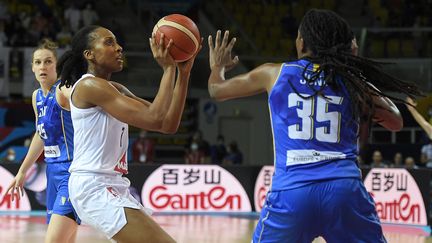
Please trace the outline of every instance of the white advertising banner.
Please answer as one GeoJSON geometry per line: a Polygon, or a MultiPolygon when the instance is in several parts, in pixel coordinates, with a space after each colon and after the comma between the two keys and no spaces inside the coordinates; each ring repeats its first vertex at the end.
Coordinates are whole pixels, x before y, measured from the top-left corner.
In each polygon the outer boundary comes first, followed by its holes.
{"type": "Polygon", "coordinates": [[[163,165],[157,169],[148,177],[143,186],[142,193],[142,201],[144,206],[158,212],[251,212],[251,204],[249,199],[245,190],[238,180],[229,172],[220,166],[214,165],[163,165]]]}
{"type": "Polygon", "coordinates": [[[259,213],[262,209],[264,205],[266,197],[266,195],[269,190],[271,186],[272,178],[274,171],[274,166],[264,166],[260,171],[255,184],[254,191],[254,199],[255,211],[259,213]]]}
{"type": "Polygon", "coordinates": [[[418,185],[410,173],[405,169],[395,169],[375,168],[370,170],[365,179],[364,183],[367,190],[374,198],[378,215],[382,223],[390,223],[427,226],[427,213],[422,195],[418,185]]]}
{"type": "Polygon", "coordinates": [[[6,194],[5,194],[8,187],[11,182],[14,178],[14,175],[13,175],[7,170],[4,167],[0,166],[0,211],[30,211],[31,207],[28,196],[27,196],[26,192],[24,192],[24,196],[19,200],[14,199],[12,202],[12,197],[10,193],[6,194]]]}

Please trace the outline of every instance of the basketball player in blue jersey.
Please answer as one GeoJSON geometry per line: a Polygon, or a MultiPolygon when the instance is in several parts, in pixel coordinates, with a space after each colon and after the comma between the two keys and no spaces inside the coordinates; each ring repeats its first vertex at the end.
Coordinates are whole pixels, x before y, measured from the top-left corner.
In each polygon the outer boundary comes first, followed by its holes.
{"type": "Polygon", "coordinates": [[[300,25],[296,42],[298,60],[280,64],[270,63],[259,66],[249,72],[226,80],[224,74],[238,62],[238,57],[230,57],[236,38],[229,40],[228,31],[221,38],[221,31],[217,32],[215,40],[209,35],[210,61],[211,73],[208,82],[208,89],[211,97],[220,101],[267,92],[274,142],[274,157],[275,170],[271,187],[253,236],[253,242],[297,243],[302,242],[311,242],[320,235],[329,243],[386,242],[374,205],[373,200],[366,190],[361,179],[361,173],[356,161],[358,150],[357,146],[359,125],[375,121],[391,131],[398,131],[403,127],[403,121],[397,108],[384,92],[388,91],[404,93],[412,97],[421,93],[415,86],[384,73],[374,61],[354,55],[356,47],[353,34],[347,22],[332,11],[312,9],[305,14],[300,25]]]}
{"type": "Polygon", "coordinates": [[[73,158],[73,130],[68,100],[69,90],[65,87],[60,90],[58,85],[56,67],[57,60],[56,49],[56,45],[52,42],[48,40],[43,40],[33,53],[32,64],[32,71],[34,72],[36,80],[40,83],[40,88],[34,91],[32,97],[32,103],[36,118],[36,127],[37,133],[33,138],[26,156],[16,176],[10,185],[6,193],[11,192],[13,201],[15,197],[18,201],[23,194],[26,172],[35,162],[44,150],[45,157],[47,182],[46,197],[48,231],[47,232],[45,242],[75,242],[77,227],[79,220],[75,212],[69,199],[68,188],[68,183],[69,175],[68,169],[73,158]]]}

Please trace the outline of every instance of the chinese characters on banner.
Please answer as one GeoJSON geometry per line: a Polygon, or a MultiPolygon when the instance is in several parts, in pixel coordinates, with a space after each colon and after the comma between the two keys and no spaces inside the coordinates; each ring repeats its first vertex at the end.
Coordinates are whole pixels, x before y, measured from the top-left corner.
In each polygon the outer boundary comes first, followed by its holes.
{"type": "Polygon", "coordinates": [[[376,168],[371,170],[366,177],[364,183],[366,188],[374,199],[376,205],[376,209],[382,223],[391,223],[417,225],[427,225],[427,215],[426,210],[421,192],[416,182],[409,172],[405,169],[380,169],[376,168]]]}
{"type": "Polygon", "coordinates": [[[207,212],[251,212],[251,205],[249,199],[243,187],[233,175],[221,167],[216,165],[163,165],[154,171],[145,182],[142,191],[142,197],[143,205],[155,211],[174,212],[206,211],[207,212]]]}

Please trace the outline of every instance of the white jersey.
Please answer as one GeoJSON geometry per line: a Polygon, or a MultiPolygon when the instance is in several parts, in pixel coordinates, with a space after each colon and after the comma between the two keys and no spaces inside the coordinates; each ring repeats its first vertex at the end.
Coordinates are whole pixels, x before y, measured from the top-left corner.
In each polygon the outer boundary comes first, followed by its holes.
{"type": "MultiPolygon", "coordinates": [[[[70,98],[71,115],[74,129],[74,156],[73,161],[69,169],[69,173],[92,173],[115,174],[127,174],[128,125],[118,120],[107,113],[99,106],[83,109],[77,108],[70,98]]],[[[80,81],[86,77],[94,76],[90,74],[85,74],[72,86],[71,97],[72,97],[75,88],[80,81]]]]}

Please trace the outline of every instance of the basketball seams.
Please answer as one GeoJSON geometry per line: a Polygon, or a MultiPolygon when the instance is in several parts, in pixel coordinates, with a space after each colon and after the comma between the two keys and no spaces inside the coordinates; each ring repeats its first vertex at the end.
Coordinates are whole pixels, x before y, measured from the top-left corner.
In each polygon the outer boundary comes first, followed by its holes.
{"type": "Polygon", "coordinates": [[[186,34],[193,42],[195,46],[195,51],[197,50],[199,45],[198,42],[197,38],[195,36],[190,30],[183,26],[175,22],[163,19],[161,19],[156,25],[153,30],[155,32],[159,27],[164,26],[169,26],[177,29],[186,34]]]}

